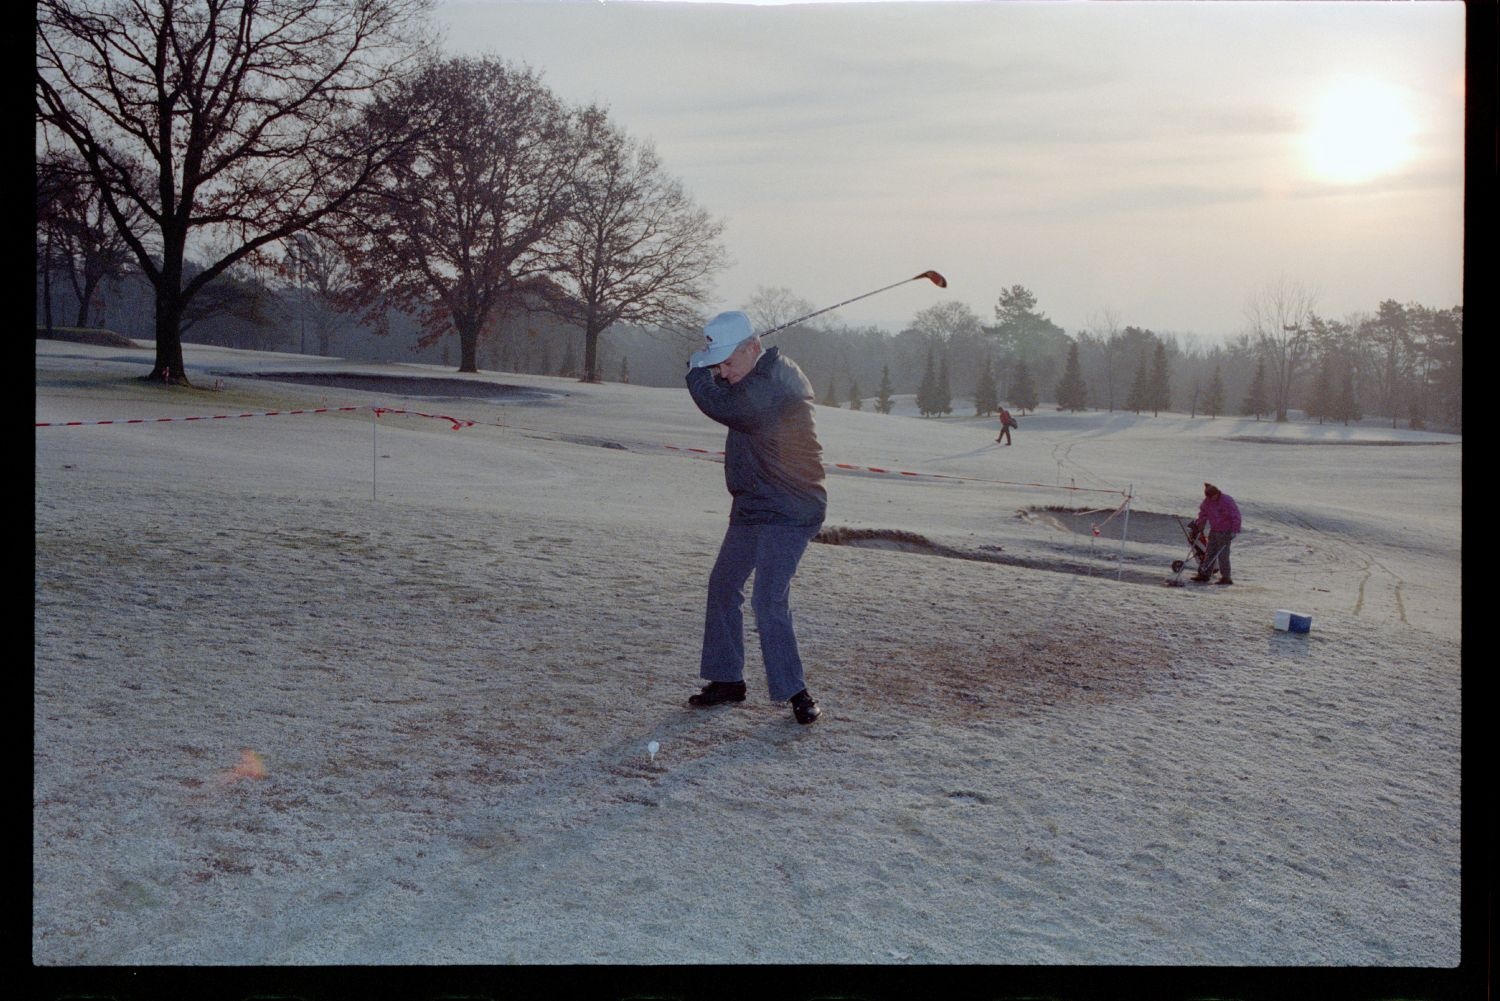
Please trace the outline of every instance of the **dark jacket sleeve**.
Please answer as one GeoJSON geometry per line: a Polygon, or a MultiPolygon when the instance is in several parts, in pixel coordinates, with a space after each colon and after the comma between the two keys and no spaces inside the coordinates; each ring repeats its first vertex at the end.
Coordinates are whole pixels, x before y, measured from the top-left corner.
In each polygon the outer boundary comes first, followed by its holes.
{"type": "Polygon", "coordinates": [[[816,437],[812,387],[798,367],[774,348],[768,350],[750,373],[733,386],[714,378],[707,369],[690,370],[686,382],[695,403],[706,416],[727,427],[724,471],[726,486],[734,498],[730,519],[732,524],[781,524],[810,526],[822,523],[827,504],[821,449],[816,437]]]}
{"type": "Polygon", "coordinates": [[[706,416],[734,430],[752,434],[765,429],[777,418],[779,406],[786,401],[786,393],[773,381],[765,378],[753,379],[747,378],[734,386],[715,377],[708,368],[693,368],[687,374],[687,387],[695,403],[706,416]]]}

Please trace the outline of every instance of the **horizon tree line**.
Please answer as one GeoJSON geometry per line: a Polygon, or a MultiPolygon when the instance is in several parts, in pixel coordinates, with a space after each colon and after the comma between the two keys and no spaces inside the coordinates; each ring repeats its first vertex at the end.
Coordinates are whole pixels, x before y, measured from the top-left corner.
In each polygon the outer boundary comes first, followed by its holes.
{"type": "MultiPolygon", "coordinates": [[[[680,353],[693,341],[713,275],[725,265],[721,226],[663,170],[649,142],[632,139],[598,106],[568,107],[528,68],[487,56],[439,58],[423,0],[269,0],[235,7],[210,0],[40,0],[36,48],[38,321],[100,324],[107,315],[149,313],[157,352],[150,378],[185,382],[181,340],[188,330],[251,347],[282,346],[292,323],[302,350],[386,335],[413,336],[417,351],[456,346],[460,371],[490,366],[553,371],[553,359],[576,352],[567,370],[592,381],[630,356],[635,382],[680,381],[680,353]]],[[[1185,410],[1215,416],[1236,399],[1244,413],[1284,421],[1297,405],[1313,420],[1353,420],[1364,412],[1419,425],[1461,426],[1462,310],[1386,299],[1374,311],[1337,320],[1318,314],[1314,292],[1284,277],[1250,293],[1244,332],[1226,344],[1203,347],[1193,337],[1122,324],[1110,310],[1071,335],[1050,319],[1023,284],[1002,287],[988,323],[962,302],[942,302],[918,312],[899,333],[810,321],[783,331],[781,340],[832,400],[860,400],[859,386],[880,385],[877,409],[898,394],[918,393],[923,414],[951,414],[955,399],[971,398],[979,415],[1004,401],[1025,413],[1049,401],[1065,409],[1185,410]]],[[[790,290],[761,288],[744,307],[763,330],[812,309],[790,290]]]]}

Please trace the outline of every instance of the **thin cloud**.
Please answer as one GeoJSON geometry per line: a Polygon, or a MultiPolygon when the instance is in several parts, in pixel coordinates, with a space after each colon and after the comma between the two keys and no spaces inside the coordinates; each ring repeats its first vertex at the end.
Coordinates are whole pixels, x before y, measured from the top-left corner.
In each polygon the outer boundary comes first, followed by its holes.
{"type": "MultiPolygon", "coordinates": [[[[747,7],[712,4],[442,4],[452,50],[487,49],[542,69],[546,83],[569,101],[600,100],[630,133],[653,139],[665,165],[710,212],[725,219],[728,251],[738,262],[719,282],[723,301],[738,304],[757,286],[787,286],[814,299],[816,288],[860,289],[868,272],[937,266],[976,307],[1015,281],[1036,283],[1042,308],[1070,329],[1112,300],[1157,311],[1122,320],[1216,336],[1232,332],[1247,289],[1297,260],[1330,302],[1346,295],[1348,308],[1372,308],[1371,276],[1405,275],[1401,296],[1439,302],[1461,295],[1460,255],[1432,251],[1462,244],[1462,125],[1463,11],[1461,4],[1122,3],[1101,4],[958,3],[747,7]],[[1340,78],[1353,72],[1380,74],[1407,91],[1424,129],[1409,165],[1359,186],[1323,184],[1312,177],[1300,147],[1311,102],[1340,78]],[[1170,262],[1170,274],[1152,277],[1153,261],[1170,262]]],[[[841,311],[843,320],[900,325],[909,298],[892,295],[841,311]]]]}

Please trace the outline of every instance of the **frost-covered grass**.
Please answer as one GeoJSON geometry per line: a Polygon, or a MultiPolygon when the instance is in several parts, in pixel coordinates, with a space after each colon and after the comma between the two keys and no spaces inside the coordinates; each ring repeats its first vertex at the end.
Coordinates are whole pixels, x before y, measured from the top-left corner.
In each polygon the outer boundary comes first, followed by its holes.
{"type": "Polygon", "coordinates": [[[1425,448],[1335,446],[1339,429],[1172,416],[1032,414],[1007,448],[994,446],[993,421],[923,419],[819,408],[819,429],[831,471],[829,526],[868,536],[919,535],[930,549],[811,546],[792,593],[811,684],[826,717],[809,728],[766,699],[752,630],[745,705],[692,712],[704,585],[729,506],[716,460],[723,438],[680,391],[481,374],[557,395],[524,403],[422,398],[419,378],[453,373],[424,366],[346,366],[396,380],[381,394],[243,379],[257,369],[343,370],[337,362],[189,347],[197,390],[141,384],[149,352],[38,341],[37,421],[169,417],[340,405],[422,410],[475,420],[474,426],[368,412],[36,430],[32,960],[39,964],[931,963],[1450,966],[1459,960],[1460,456],[1457,438],[1360,427],[1362,439],[1441,443],[1425,448]],[[1205,478],[1237,497],[1246,516],[1231,589],[1161,587],[1182,550],[1168,529],[1195,510],[1205,478]],[[1124,547],[1092,538],[1093,517],[1121,526],[1128,493],[1132,523],[1124,547]],[[1312,614],[1309,636],[1274,631],[1276,608],[1312,614]],[[704,881],[703,866],[729,855],[732,883],[704,881]]]}

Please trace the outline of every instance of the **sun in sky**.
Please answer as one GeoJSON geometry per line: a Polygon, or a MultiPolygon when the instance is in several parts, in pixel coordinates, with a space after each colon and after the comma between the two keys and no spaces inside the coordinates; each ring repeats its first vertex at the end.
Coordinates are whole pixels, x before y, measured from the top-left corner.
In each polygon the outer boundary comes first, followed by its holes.
{"type": "Polygon", "coordinates": [[[1400,90],[1383,82],[1357,78],[1335,84],[1314,103],[1304,142],[1309,165],[1315,175],[1334,182],[1351,183],[1368,180],[1390,172],[1410,158],[1414,119],[1400,90]]]}

